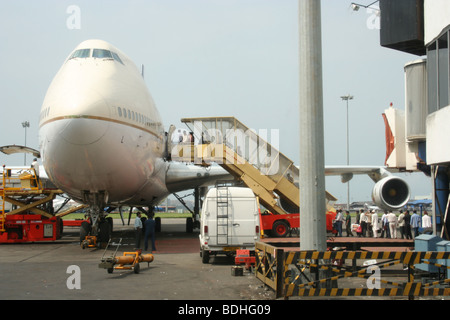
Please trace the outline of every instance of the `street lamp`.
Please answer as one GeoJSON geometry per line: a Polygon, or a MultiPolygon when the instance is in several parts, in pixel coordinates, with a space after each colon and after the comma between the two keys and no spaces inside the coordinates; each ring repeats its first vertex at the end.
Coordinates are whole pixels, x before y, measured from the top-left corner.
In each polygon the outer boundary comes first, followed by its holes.
{"type": "MultiPolygon", "coordinates": [[[[349,94],[345,96],[341,96],[341,100],[346,101],[346,142],[347,162],[347,166],[349,166],[349,111],[348,113],[349,100],[353,100],[355,98],[349,94]]],[[[347,210],[350,210],[349,206],[350,202],[350,181],[347,181],[347,210]]]]}
{"type": "Polygon", "coordinates": [[[371,6],[380,1],[378,0],[368,5],[366,5],[358,4],[353,2],[351,3],[351,7],[353,11],[360,11],[358,10],[362,7],[368,9],[366,8],[370,8],[376,10],[380,11],[379,10],[378,8],[371,8],[371,6]]]}
{"type": "MultiPolygon", "coordinates": [[[[24,121],[23,123],[22,121],[22,125],[25,130],[25,145],[24,145],[26,148],[27,140],[27,128],[30,127],[30,123],[28,121],[24,121]]],[[[24,154],[24,167],[26,164],[26,151],[24,154]]]]}

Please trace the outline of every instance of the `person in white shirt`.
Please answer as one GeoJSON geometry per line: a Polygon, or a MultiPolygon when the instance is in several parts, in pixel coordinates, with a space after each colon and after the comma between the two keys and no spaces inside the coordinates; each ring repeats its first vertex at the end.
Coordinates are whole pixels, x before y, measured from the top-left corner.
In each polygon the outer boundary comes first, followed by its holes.
{"type": "Polygon", "coordinates": [[[404,217],[405,219],[405,215],[402,210],[398,218],[398,224],[400,232],[401,238],[402,239],[404,239],[406,236],[406,231],[405,226],[406,228],[406,223],[404,217]]]}
{"type": "Polygon", "coordinates": [[[343,210],[339,209],[335,218],[335,223],[337,232],[339,237],[342,237],[342,230],[343,216],[342,211],[343,210]]]}
{"type": "Polygon", "coordinates": [[[431,234],[432,232],[432,230],[431,217],[429,216],[427,211],[424,211],[424,213],[422,219],[422,223],[423,233],[426,234],[431,234]]]}
{"type": "Polygon", "coordinates": [[[39,187],[39,164],[36,157],[34,159],[31,165],[31,168],[33,168],[35,172],[36,178],[36,182],[34,181],[32,181],[32,185],[36,187],[39,187]]]}
{"type": "Polygon", "coordinates": [[[31,168],[34,168],[37,178],[39,178],[39,164],[36,157],[35,159],[34,157],[34,159],[31,165],[31,168]]]}
{"type": "Polygon", "coordinates": [[[378,214],[374,211],[372,211],[371,224],[372,224],[373,236],[374,238],[378,238],[379,223],[378,218],[378,214]]]}
{"type": "Polygon", "coordinates": [[[397,218],[395,214],[391,211],[390,211],[387,216],[387,219],[389,223],[390,237],[394,239],[398,238],[397,237],[397,218]]]}
{"type": "Polygon", "coordinates": [[[362,231],[362,237],[364,237],[366,236],[367,226],[368,223],[366,213],[362,211],[360,217],[360,223],[362,231]]]}
{"type": "Polygon", "coordinates": [[[135,219],[134,230],[135,228],[136,249],[140,249],[140,245],[142,234],[143,225],[142,222],[141,218],[141,214],[139,211],[135,219]]]}

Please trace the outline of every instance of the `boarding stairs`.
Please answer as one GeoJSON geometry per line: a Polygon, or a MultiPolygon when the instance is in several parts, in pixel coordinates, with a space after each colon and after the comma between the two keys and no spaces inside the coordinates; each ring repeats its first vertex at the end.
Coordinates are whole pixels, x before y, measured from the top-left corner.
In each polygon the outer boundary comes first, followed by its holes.
{"type": "MultiPolygon", "coordinates": [[[[280,205],[281,200],[284,207],[291,206],[290,212],[299,212],[299,168],[295,166],[293,161],[288,158],[275,147],[266,141],[267,131],[261,131],[259,135],[234,117],[213,117],[211,118],[185,118],[180,120],[193,132],[194,141],[171,146],[172,153],[171,158],[175,161],[189,162],[199,165],[208,166],[213,163],[217,163],[252,190],[266,208],[275,214],[288,214],[280,205]]],[[[337,201],[332,195],[327,193],[326,197],[328,201],[337,201]]],[[[279,139],[276,131],[271,140],[279,139]]]]}

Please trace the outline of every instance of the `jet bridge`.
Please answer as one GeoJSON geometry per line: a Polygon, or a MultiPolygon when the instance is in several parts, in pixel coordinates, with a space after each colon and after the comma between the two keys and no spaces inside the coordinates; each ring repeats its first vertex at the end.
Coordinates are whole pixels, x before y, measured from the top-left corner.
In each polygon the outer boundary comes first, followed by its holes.
{"type": "MultiPolygon", "coordinates": [[[[186,118],[180,119],[191,131],[187,139],[180,139],[180,143],[172,146],[171,160],[189,162],[199,165],[208,166],[216,162],[237,179],[243,181],[247,187],[251,188],[260,201],[267,209],[276,214],[298,213],[300,204],[299,199],[299,168],[295,166],[293,161],[287,157],[278,150],[278,130],[271,130],[271,144],[267,142],[268,130],[260,130],[259,134],[246,126],[234,117],[214,117],[210,118],[186,118]]],[[[337,199],[327,192],[326,198],[328,203],[337,199]]]]}

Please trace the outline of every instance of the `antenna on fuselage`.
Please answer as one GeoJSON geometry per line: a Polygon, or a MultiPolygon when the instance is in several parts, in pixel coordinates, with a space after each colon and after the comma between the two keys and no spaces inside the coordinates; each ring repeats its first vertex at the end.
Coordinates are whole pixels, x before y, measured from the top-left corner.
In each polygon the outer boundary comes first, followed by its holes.
{"type": "Polygon", "coordinates": [[[144,66],[142,63],[141,68],[141,74],[144,79],[144,66]]]}

